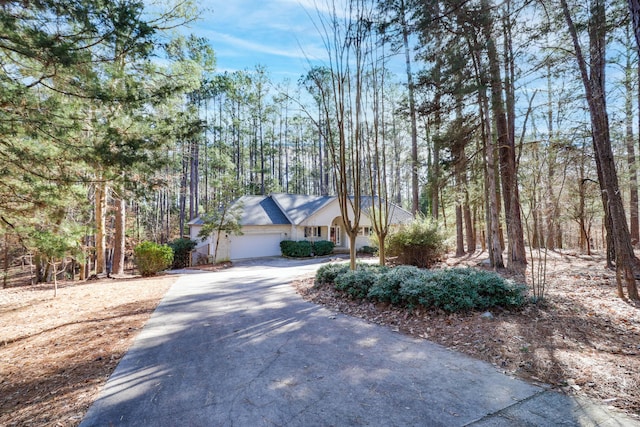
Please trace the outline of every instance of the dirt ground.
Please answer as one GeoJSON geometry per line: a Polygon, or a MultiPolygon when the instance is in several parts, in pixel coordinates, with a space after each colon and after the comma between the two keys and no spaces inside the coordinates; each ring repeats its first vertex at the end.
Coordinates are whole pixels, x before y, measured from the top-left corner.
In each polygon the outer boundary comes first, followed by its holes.
{"type": "MultiPolygon", "coordinates": [[[[459,314],[418,310],[410,312],[383,304],[355,301],[336,291],[330,286],[314,286],[313,279],[299,281],[294,284],[299,292],[305,299],[343,313],[363,318],[374,323],[385,325],[412,336],[431,340],[449,348],[489,362],[508,374],[534,382],[548,384],[567,393],[586,395],[605,405],[625,412],[640,419],[640,307],[616,297],[615,273],[605,268],[605,260],[602,255],[587,256],[570,252],[556,253],[547,255],[546,297],[543,303],[515,311],[496,309],[490,311],[494,318],[488,320],[478,312],[459,314]]],[[[449,257],[444,261],[445,266],[464,265],[479,268],[487,254],[459,258],[449,257]]]]}
{"type": "MultiPolygon", "coordinates": [[[[354,316],[358,316],[414,336],[425,338],[492,363],[508,374],[552,385],[569,393],[583,394],[640,418],[640,308],[617,298],[613,273],[605,269],[602,255],[588,256],[569,253],[554,253],[548,261],[547,299],[545,304],[528,307],[520,311],[492,310],[493,320],[483,320],[478,313],[452,315],[435,312],[407,312],[387,306],[359,302],[346,299],[327,287],[315,288],[311,279],[293,283],[304,298],[354,316]]],[[[14,282],[0,293],[0,426],[77,426],[107,379],[169,287],[176,279],[173,275],[153,278],[111,279],[61,284],[56,298],[51,284],[32,286],[14,282]]],[[[484,257],[477,254],[471,257],[446,259],[446,265],[477,265],[484,257]]]]}

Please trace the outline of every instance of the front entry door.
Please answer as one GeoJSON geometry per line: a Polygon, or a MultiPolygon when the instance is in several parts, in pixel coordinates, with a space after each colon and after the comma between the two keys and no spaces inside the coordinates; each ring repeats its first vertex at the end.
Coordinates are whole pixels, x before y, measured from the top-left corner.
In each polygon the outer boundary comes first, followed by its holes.
{"type": "Polygon", "coordinates": [[[337,246],[341,246],[341,237],[340,226],[333,226],[331,227],[330,228],[330,241],[334,243],[336,247],[337,246]]]}

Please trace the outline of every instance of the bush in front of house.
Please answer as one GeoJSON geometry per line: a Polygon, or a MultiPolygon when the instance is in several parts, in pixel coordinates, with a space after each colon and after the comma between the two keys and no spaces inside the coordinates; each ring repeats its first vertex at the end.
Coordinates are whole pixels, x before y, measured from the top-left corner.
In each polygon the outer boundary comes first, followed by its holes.
{"type": "Polygon", "coordinates": [[[168,268],[173,263],[173,251],[168,245],[160,245],[149,241],[141,243],[134,248],[135,261],[141,275],[145,277],[152,276],[168,268]]]}
{"type": "Polygon", "coordinates": [[[190,264],[189,259],[191,252],[198,243],[188,238],[180,238],[168,243],[168,245],[173,251],[173,260],[171,268],[176,269],[188,267],[190,264]]]}
{"type": "Polygon", "coordinates": [[[496,306],[506,307],[519,307],[525,303],[526,288],[522,285],[515,284],[504,279],[495,273],[466,268],[459,268],[439,270],[424,270],[411,266],[400,266],[393,268],[359,265],[357,270],[351,271],[347,264],[330,264],[320,268],[316,275],[316,284],[325,283],[332,283],[337,290],[344,292],[352,298],[365,299],[377,302],[385,302],[412,309],[418,307],[435,308],[450,312],[481,310],[496,306]]]}
{"type": "Polygon", "coordinates": [[[317,256],[322,256],[332,254],[335,246],[333,242],[325,240],[320,240],[312,243],[313,249],[313,253],[317,256]]]}
{"type": "Polygon", "coordinates": [[[425,219],[417,218],[412,222],[400,228],[389,233],[387,237],[386,246],[388,255],[397,257],[400,264],[411,265],[422,268],[429,268],[444,255],[445,251],[444,237],[439,231],[436,225],[431,223],[425,219]]]}
{"type": "Polygon", "coordinates": [[[294,241],[286,240],[280,242],[280,246],[281,250],[283,256],[300,258],[298,257],[310,257],[312,253],[312,244],[308,241],[294,241]]]}
{"type": "Polygon", "coordinates": [[[285,240],[280,242],[280,248],[283,256],[300,258],[301,257],[311,257],[312,255],[321,256],[331,254],[335,246],[333,242],[322,240],[314,242],[306,241],[295,241],[285,240]]]}

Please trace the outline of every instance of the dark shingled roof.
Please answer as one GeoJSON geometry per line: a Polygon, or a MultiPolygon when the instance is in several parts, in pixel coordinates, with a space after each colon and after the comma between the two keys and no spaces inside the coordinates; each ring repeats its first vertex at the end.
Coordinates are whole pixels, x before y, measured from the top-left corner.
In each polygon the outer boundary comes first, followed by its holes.
{"type": "Polygon", "coordinates": [[[305,195],[283,194],[273,194],[272,196],[278,204],[284,211],[293,224],[299,224],[328,203],[336,197],[330,196],[313,196],[305,195]]]}
{"type": "Polygon", "coordinates": [[[270,196],[243,196],[234,203],[235,206],[240,206],[242,213],[240,220],[240,225],[287,225],[292,224],[286,216],[270,196]]]}
{"type": "MultiPolygon", "coordinates": [[[[240,225],[288,225],[293,224],[298,225],[319,210],[334,200],[336,196],[317,196],[286,194],[282,193],[265,196],[243,196],[234,203],[233,209],[237,209],[241,212],[240,225]]],[[[411,213],[394,204],[390,204],[391,223],[401,223],[409,221],[413,218],[411,213]]],[[[362,196],[362,208],[366,213],[371,207],[372,203],[375,199],[369,196],[362,196]]],[[[198,217],[188,223],[188,225],[203,225],[202,217],[198,217]]]]}

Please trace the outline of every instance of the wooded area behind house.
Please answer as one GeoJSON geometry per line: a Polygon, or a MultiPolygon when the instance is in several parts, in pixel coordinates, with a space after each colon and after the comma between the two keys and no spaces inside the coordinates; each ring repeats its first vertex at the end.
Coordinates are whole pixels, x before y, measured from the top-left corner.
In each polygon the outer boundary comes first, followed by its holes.
{"type": "MultiPolygon", "coordinates": [[[[615,267],[619,296],[638,299],[636,277],[640,277],[640,265],[632,250],[640,240],[636,149],[640,149],[640,61],[640,5],[639,1],[494,0],[318,0],[318,10],[309,13],[327,54],[323,61],[312,62],[298,81],[274,80],[265,66],[257,65],[237,72],[217,72],[211,41],[185,33],[184,25],[198,17],[196,3],[170,0],[145,10],[146,2],[96,0],[23,2],[10,0],[0,4],[0,244],[5,284],[10,265],[26,262],[34,266],[35,281],[50,281],[59,271],[81,279],[108,271],[122,273],[135,245],[146,240],[165,243],[188,234],[187,222],[200,214],[216,212],[241,195],[278,192],[338,196],[342,205],[359,202],[361,195],[378,196],[430,217],[454,238],[456,255],[486,250],[492,266],[522,273],[528,266],[527,248],[605,250],[609,267],[615,267]],[[404,72],[391,72],[399,62],[404,72]]],[[[387,234],[382,203],[373,227],[377,235],[387,234]]],[[[358,208],[354,218],[344,218],[347,234],[358,233],[358,208]]]]}

